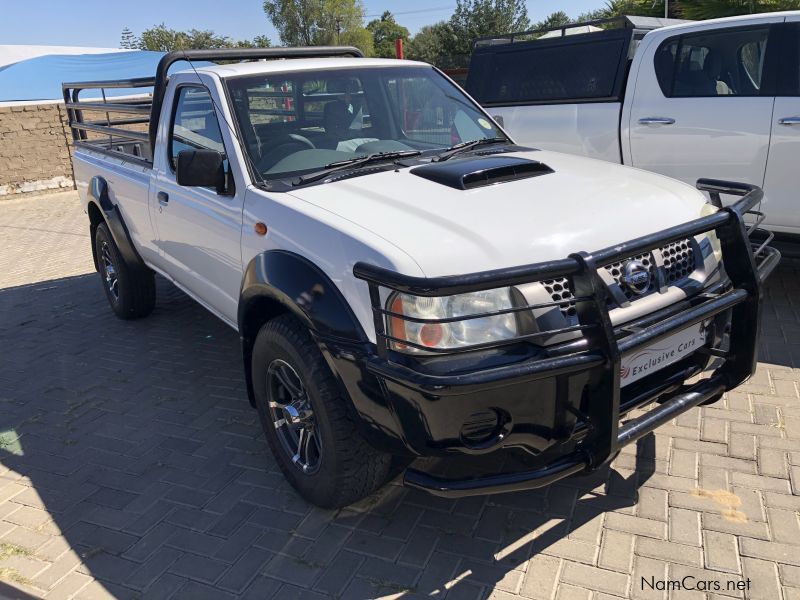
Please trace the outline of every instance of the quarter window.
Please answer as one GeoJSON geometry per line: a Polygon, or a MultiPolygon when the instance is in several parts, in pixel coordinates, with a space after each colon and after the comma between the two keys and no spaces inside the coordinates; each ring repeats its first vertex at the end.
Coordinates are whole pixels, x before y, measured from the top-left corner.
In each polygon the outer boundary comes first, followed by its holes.
{"type": "Polygon", "coordinates": [[[174,171],[178,153],[183,150],[192,149],[200,149],[213,150],[224,153],[224,147],[218,121],[209,92],[205,88],[195,87],[183,87],[179,88],[172,127],[170,143],[170,157],[171,165],[174,171]]]}
{"type": "Polygon", "coordinates": [[[655,55],[655,68],[659,84],[665,96],[670,97],[760,96],[769,34],[769,27],[743,29],[714,31],[671,38],[662,44],[655,55]]]}

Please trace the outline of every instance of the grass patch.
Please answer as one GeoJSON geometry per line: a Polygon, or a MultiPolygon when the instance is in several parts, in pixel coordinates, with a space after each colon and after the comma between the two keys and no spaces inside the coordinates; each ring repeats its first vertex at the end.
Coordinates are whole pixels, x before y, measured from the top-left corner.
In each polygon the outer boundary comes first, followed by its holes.
{"type": "Polygon", "coordinates": [[[23,451],[19,439],[19,437],[14,429],[4,431],[0,432],[0,450],[5,450],[5,451],[18,456],[23,456],[23,451]]]}
{"type": "Polygon", "coordinates": [[[30,550],[13,544],[5,543],[0,543],[0,561],[7,559],[13,556],[28,556],[32,554],[30,550]]]}
{"type": "Polygon", "coordinates": [[[30,580],[20,574],[16,569],[10,568],[0,567],[0,580],[10,581],[22,585],[31,585],[32,583],[30,580]]]}

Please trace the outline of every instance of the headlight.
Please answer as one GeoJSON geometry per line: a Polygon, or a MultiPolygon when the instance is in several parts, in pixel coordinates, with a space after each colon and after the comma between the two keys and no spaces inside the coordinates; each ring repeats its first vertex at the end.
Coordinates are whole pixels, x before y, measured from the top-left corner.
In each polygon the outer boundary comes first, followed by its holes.
{"type": "MultiPolygon", "coordinates": [[[[518,336],[515,312],[492,316],[457,320],[444,323],[420,323],[396,317],[388,317],[388,331],[391,336],[426,348],[441,349],[450,349],[509,339],[518,336]]],[[[500,288],[485,291],[440,297],[422,297],[399,293],[393,294],[387,302],[390,311],[407,317],[419,319],[454,319],[512,308],[511,288],[500,288]]],[[[425,351],[399,342],[392,342],[393,349],[412,353],[425,351]]]]}

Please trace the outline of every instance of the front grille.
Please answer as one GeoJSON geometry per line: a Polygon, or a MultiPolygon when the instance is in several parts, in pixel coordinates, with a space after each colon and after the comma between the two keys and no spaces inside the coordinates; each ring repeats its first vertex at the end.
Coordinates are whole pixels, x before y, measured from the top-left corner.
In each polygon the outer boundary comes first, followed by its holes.
{"type": "Polygon", "coordinates": [[[695,270],[694,249],[690,239],[670,243],[660,249],[662,253],[667,282],[672,283],[688,277],[695,270]]]}
{"type": "Polygon", "coordinates": [[[568,278],[563,277],[552,280],[544,280],[542,283],[554,302],[569,301],[559,305],[560,312],[566,317],[573,317],[577,316],[576,303],[571,299],[575,297],[571,290],[568,278]]]}
{"type": "MultiPolygon", "coordinates": [[[[658,282],[656,262],[651,252],[629,257],[624,260],[602,267],[610,276],[628,300],[632,301],[648,295],[656,291],[658,287],[658,282]],[[634,293],[623,281],[623,274],[624,264],[631,260],[639,260],[651,273],[650,284],[647,290],[641,294],[634,293]]],[[[662,257],[665,281],[669,285],[682,281],[691,275],[696,268],[694,244],[691,237],[662,246],[658,249],[662,257]]],[[[567,278],[544,280],[541,283],[554,302],[560,302],[559,309],[564,317],[573,320],[577,315],[576,305],[573,300],[574,297],[567,278]]],[[[616,302],[609,300],[609,308],[617,308],[616,302]]]]}

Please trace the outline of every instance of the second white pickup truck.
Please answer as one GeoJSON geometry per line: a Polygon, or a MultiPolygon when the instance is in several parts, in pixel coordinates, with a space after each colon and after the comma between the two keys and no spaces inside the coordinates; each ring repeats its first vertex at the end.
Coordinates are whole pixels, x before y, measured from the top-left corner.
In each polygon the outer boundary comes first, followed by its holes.
{"type": "Polygon", "coordinates": [[[764,187],[767,229],[800,237],[800,196],[797,185],[797,171],[800,154],[800,12],[782,12],[687,23],[651,29],[659,20],[630,17],[623,20],[624,27],[532,40],[521,33],[478,41],[473,54],[466,90],[495,117],[501,117],[504,128],[522,144],[615,162],[659,173],[693,184],[700,177],[732,179],[764,187]]]}
{"type": "Polygon", "coordinates": [[[127,319],[147,316],[155,307],[154,272],[167,277],[239,333],[249,399],[258,410],[266,438],[284,475],[309,502],[340,507],[373,492],[394,472],[395,460],[523,451],[528,469],[455,479],[407,468],[406,484],[451,497],[533,488],[606,463],[623,447],[694,406],[714,401],[749,377],[755,368],[762,283],[781,256],[763,243],[753,251],[744,219],[763,197],[758,186],[706,180],[697,183],[711,198],[689,185],[658,175],[578,157],[518,147],[462,90],[429,64],[362,58],[355,48],[271,48],[176,52],[162,57],[155,79],[64,84],[64,94],[74,138],[73,168],[88,220],[96,266],[112,311],[127,319]],[[152,99],[95,102],[99,89],[154,86],[152,99]],[[629,411],[656,403],[645,415],[629,419],[629,411]],[[191,68],[166,76],[171,64],[181,61],[191,68]],[[721,207],[720,194],[740,197],[731,207],[721,207]],[[198,59],[228,63],[193,67],[198,59]]]}

